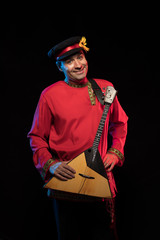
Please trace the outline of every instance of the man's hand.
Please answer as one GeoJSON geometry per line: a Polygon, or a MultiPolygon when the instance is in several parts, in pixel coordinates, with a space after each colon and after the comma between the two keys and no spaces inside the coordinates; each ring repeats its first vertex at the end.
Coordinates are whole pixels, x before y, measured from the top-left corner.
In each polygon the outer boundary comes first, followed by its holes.
{"type": "Polygon", "coordinates": [[[111,153],[107,153],[105,157],[104,158],[104,162],[103,160],[104,164],[104,165],[108,172],[111,171],[112,171],[112,170],[116,164],[117,164],[119,160],[117,156],[111,153]]]}
{"type": "Polygon", "coordinates": [[[68,161],[64,162],[59,162],[51,166],[49,170],[51,174],[54,174],[54,176],[61,180],[65,180],[64,181],[71,179],[75,177],[75,175],[74,175],[76,172],[73,168],[68,165],[67,166],[68,161]]]}

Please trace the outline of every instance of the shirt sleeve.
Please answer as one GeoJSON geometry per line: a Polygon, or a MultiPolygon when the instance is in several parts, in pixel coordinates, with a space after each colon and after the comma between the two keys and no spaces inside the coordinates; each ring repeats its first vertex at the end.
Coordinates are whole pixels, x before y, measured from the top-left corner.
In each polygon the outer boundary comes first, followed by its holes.
{"type": "Polygon", "coordinates": [[[49,136],[50,132],[51,124],[53,120],[53,116],[45,98],[43,95],[41,95],[35,112],[31,130],[28,134],[28,138],[30,139],[30,145],[33,152],[33,160],[36,168],[37,168],[41,175],[44,180],[46,180],[50,177],[49,174],[49,167],[56,162],[51,153],[49,147],[49,136]]]}
{"type": "Polygon", "coordinates": [[[124,161],[124,147],[126,139],[127,133],[127,124],[128,118],[126,114],[122,108],[118,100],[117,95],[112,105],[111,106],[111,111],[110,120],[109,133],[111,134],[112,138],[112,145],[108,152],[110,152],[118,156],[119,160],[119,166],[122,166],[124,161]]]}

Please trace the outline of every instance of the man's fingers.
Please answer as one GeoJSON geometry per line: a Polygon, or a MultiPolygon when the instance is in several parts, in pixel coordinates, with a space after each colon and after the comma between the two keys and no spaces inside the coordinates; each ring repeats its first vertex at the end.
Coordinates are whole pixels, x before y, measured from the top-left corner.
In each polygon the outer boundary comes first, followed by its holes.
{"type": "Polygon", "coordinates": [[[59,170],[60,170],[68,174],[69,175],[74,177],[74,175],[76,172],[74,169],[65,163],[63,163],[62,165],[61,163],[59,170]]]}
{"type": "Polygon", "coordinates": [[[63,176],[71,179],[72,178],[76,177],[75,176],[71,171],[66,168],[60,168],[62,169],[57,169],[57,172],[63,176]]]}
{"type": "Polygon", "coordinates": [[[108,172],[112,170],[113,170],[114,166],[116,165],[118,161],[118,157],[112,154],[109,153],[108,152],[104,158],[104,166],[108,172]]]}
{"type": "Polygon", "coordinates": [[[107,172],[110,172],[113,168],[115,164],[114,165],[114,161],[107,170],[107,172]]]}
{"type": "Polygon", "coordinates": [[[65,163],[62,163],[55,171],[54,175],[61,180],[66,180],[74,178],[75,176],[76,171],[71,167],[65,163]]]}
{"type": "Polygon", "coordinates": [[[65,177],[58,173],[53,174],[59,179],[65,181],[67,181],[69,179],[65,177]]]}
{"type": "Polygon", "coordinates": [[[74,174],[77,172],[72,168],[72,167],[67,164],[64,164],[64,168],[68,170],[74,174]]]}
{"type": "Polygon", "coordinates": [[[111,163],[111,161],[108,157],[104,163],[105,168],[107,168],[111,163]]]}

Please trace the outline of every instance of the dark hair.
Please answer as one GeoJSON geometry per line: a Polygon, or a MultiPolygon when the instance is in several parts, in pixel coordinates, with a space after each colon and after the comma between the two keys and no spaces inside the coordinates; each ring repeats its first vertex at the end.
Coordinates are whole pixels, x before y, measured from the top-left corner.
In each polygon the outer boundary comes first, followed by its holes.
{"type": "Polygon", "coordinates": [[[61,68],[61,65],[62,61],[56,61],[56,64],[58,68],[61,68]]]}

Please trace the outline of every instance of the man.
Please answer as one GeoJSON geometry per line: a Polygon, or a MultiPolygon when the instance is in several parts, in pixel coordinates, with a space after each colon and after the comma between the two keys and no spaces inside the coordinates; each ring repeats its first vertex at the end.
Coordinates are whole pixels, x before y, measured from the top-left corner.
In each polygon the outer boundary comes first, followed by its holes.
{"type": "MultiPolygon", "coordinates": [[[[46,88],[42,93],[35,113],[32,127],[28,135],[33,153],[33,160],[36,167],[45,181],[47,182],[52,175],[61,180],[66,181],[75,177],[76,170],[67,165],[68,161],[74,158],[84,151],[92,146],[103,111],[104,107],[98,100],[94,93],[90,82],[87,77],[88,65],[85,54],[90,50],[87,46],[85,37],[72,37],[58,44],[49,51],[48,56],[50,57],[54,56],[59,70],[64,73],[65,78],[64,81],[59,81],[46,88]]],[[[54,200],[55,213],[57,222],[58,233],[59,239],[79,239],[78,236],[82,239],[109,239],[109,233],[107,229],[110,220],[106,210],[106,204],[113,203],[113,201],[106,201],[89,203],[83,202],[71,202],[63,200],[59,201],[54,200]]],[[[117,96],[109,110],[103,131],[98,148],[100,154],[104,164],[108,178],[113,200],[115,197],[116,187],[112,171],[115,165],[122,166],[124,159],[124,148],[127,132],[127,122],[128,118],[120,105],[117,96]],[[107,139],[108,129],[112,137],[112,146],[108,149],[107,139]]],[[[94,79],[104,93],[108,86],[114,86],[109,81],[98,79],[94,79]]],[[[112,217],[111,221],[113,221],[114,211],[109,212],[112,217]]],[[[48,193],[53,196],[52,190],[48,193]]],[[[113,210],[112,206],[109,210],[113,210]]]]}

